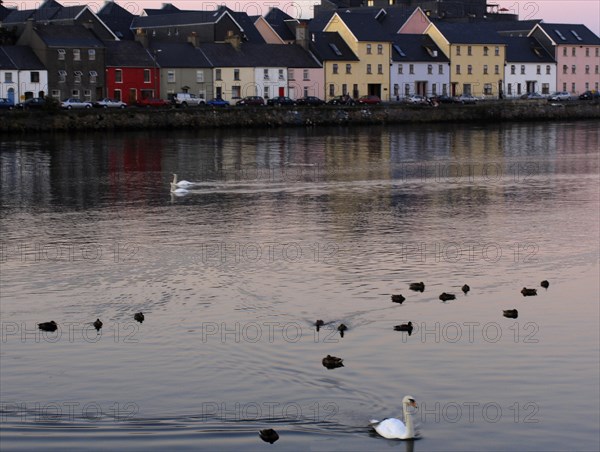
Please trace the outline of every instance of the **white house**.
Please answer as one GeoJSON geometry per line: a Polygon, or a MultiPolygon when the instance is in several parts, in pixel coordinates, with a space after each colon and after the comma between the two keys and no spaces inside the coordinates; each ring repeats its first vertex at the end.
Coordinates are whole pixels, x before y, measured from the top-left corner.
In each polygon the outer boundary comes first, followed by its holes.
{"type": "Polygon", "coordinates": [[[504,87],[505,96],[509,98],[519,97],[524,94],[536,92],[546,96],[556,90],[557,66],[553,57],[532,37],[506,37],[507,50],[504,87]]]}
{"type": "Polygon", "coordinates": [[[7,98],[15,104],[34,97],[44,97],[48,92],[48,75],[47,71],[41,62],[30,48],[26,46],[0,46],[0,98],[7,98]]]}

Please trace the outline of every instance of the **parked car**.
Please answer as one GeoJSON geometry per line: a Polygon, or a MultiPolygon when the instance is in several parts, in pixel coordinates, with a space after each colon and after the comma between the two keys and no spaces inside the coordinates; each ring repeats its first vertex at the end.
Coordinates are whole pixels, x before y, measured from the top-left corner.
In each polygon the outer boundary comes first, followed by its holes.
{"type": "Polygon", "coordinates": [[[381,104],[381,100],[379,96],[373,95],[366,95],[361,97],[356,101],[360,104],[374,105],[381,104]]]}
{"type": "Polygon", "coordinates": [[[272,106],[293,106],[296,104],[295,101],[290,98],[286,96],[279,96],[268,99],[267,104],[267,105],[272,106]]]}
{"type": "Polygon", "coordinates": [[[596,91],[586,91],[580,95],[579,98],[581,100],[587,100],[600,99],[600,92],[596,91]]]}
{"type": "Polygon", "coordinates": [[[202,98],[198,97],[194,94],[188,93],[176,93],[173,97],[173,101],[175,105],[180,107],[185,108],[189,106],[202,106],[206,105],[206,100],[202,98]]]}
{"type": "Polygon", "coordinates": [[[118,108],[122,109],[127,107],[127,103],[117,100],[108,98],[104,98],[95,102],[93,105],[97,108],[118,108]]]}
{"type": "Polygon", "coordinates": [[[347,95],[338,96],[331,99],[328,103],[330,105],[346,105],[351,106],[356,104],[356,102],[353,98],[346,94],[347,95]]]}
{"type": "Polygon", "coordinates": [[[520,99],[529,100],[536,100],[545,99],[545,96],[544,96],[539,93],[535,92],[533,92],[524,94],[520,97],[520,99]]]}
{"type": "Polygon", "coordinates": [[[26,110],[31,109],[40,109],[44,107],[47,103],[45,99],[43,98],[32,98],[28,99],[23,102],[16,105],[17,108],[26,110]]]}
{"type": "Polygon", "coordinates": [[[412,95],[405,98],[405,102],[415,104],[423,104],[427,103],[427,99],[424,96],[420,95],[412,95]]]}
{"type": "Polygon", "coordinates": [[[313,96],[306,96],[296,100],[296,104],[298,105],[307,106],[317,106],[324,105],[325,101],[317,97],[313,96]]]}
{"type": "Polygon", "coordinates": [[[237,107],[238,106],[264,106],[265,104],[263,97],[259,96],[248,96],[236,102],[237,107]]]}
{"type": "Polygon", "coordinates": [[[571,98],[571,94],[565,91],[561,91],[563,92],[556,92],[551,95],[548,97],[548,101],[557,101],[570,100],[571,98]]]}
{"type": "Polygon", "coordinates": [[[469,94],[464,94],[454,98],[454,99],[456,103],[467,104],[475,104],[478,100],[477,98],[469,94]]]}
{"type": "Polygon", "coordinates": [[[221,98],[216,98],[209,100],[207,103],[207,105],[214,107],[226,107],[230,106],[230,103],[228,101],[224,100],[221,98]]]}
{"type": "Polygon", "coordinates": [[[8,99],[4,98],[0,98],[0,109],[3,110],[11,110],[15,108],[15,105],[8,99]]]}
{"type": "Polygon", "coordinates": [[[62,101],[60,107],[69,110],[74,108],[79,109],[89,109],[93,106],[91,102],[83,101],[77,98],[69,98],[62,101]]]}
{"type": "Polygon", "coordinates": [[[443,103],[454,103],[454,99],[450,96],[444,95],[440,95],[433,98],[432,97],[432,101],[438,103],[438,104],[443,103]]]}
{"type": "Polygon", "coordinates": [[[138,102],[138,106],[148,108],[153,108],[166,107],[170,105],[166,100],[158,98],[143,98],[145,99],[140,99],[138,102]]]}

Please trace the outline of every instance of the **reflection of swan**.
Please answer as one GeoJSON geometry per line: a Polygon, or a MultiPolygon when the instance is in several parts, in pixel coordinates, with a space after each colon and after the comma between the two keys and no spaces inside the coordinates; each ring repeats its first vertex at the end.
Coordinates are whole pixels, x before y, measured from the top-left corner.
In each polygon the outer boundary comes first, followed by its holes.
{"type": "Polygon", "coordinates": [[[193,186],[194,184],[188,181],[184,180],[178,182],[177,179],[177,175],[175,174],[172,175],[174,176],[172,184],[170,185],[174,185],[180,188],[188,188],[193,186]]]}
{"type": "Polygon", "coordinates": [[[402,401],[403,405],[403,413],[406,424],[400,420],[395,418],[389,418],[382,420],[384,421],[371,420],[370,424],[378,434],[388,439],[411,439],[415,437],[414,425],[413,424],[412,415],[409,411],[409,406],[417,408],[417,404],[412,396],[405,396],[402,401]]]}

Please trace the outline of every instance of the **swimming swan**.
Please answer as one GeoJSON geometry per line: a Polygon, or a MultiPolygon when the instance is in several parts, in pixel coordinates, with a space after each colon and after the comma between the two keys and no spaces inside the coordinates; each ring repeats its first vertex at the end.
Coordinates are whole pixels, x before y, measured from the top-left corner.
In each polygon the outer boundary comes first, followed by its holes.
{"type": "Polygon", "coordinates": [[[194,186],[195,184],[186,180],[183,180],[178,182],[177,179],[177,175],[175,174],[173,174],[174,178],[173,179],[172,185],[174,185],[180,188],[188,188],[194,186]]]}
{"type": "Polygon", "coordinates": [[[417,404],[412,396],[405,396],[402,401],[403,405],[403,413],[406,424],[400,420],[395,418],[388,418],[381,421],[371,419],[370,424],[378,434],[387,439],[411,439],[416,437],[412,417],[413,416],[408,407],[411,406],[416,408],[417,404]]]}

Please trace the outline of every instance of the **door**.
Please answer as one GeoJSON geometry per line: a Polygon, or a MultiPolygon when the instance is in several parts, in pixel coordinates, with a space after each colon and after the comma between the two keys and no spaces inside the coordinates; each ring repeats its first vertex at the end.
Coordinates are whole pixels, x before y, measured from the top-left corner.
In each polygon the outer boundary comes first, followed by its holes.
{"type": "Polygon", "coordinates": [[[15,103],[15,92],[14,88],[9,88],[7,94],[9,103],[10,103],[14,105],[15,103]]]}
{"type": "Polygon", "coordinates": [[[282,97],[285,96],[285,88],[283,87],[279,87],[278,92],[278,96],[282,97]]]}
{"type": "Polygon", "coordinates": [[[129,93],[129,103],[137,103],[137,89],[133,88],[130,88],[129,93]]]}

